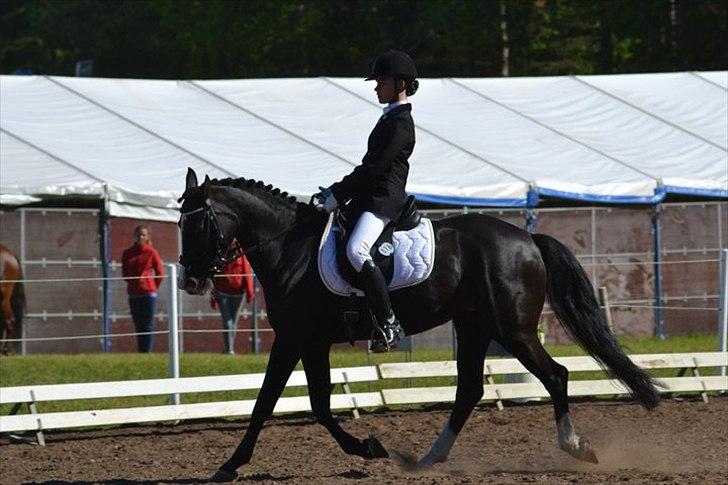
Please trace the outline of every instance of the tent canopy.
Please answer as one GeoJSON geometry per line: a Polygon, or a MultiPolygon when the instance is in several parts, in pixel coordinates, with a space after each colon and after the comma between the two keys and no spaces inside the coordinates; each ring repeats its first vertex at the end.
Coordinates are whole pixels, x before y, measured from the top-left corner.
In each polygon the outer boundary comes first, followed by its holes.
{"type": "MultiPolygon", "coordinates": [[[[109,197],[112,215],[174,220],[187,166],[212,177],[246,177],[264,181],[303,198],[349,173],[365,153],[367,135],[381,114],[371,83],[351,78],[320,78],[190,81],[171,81],[0,75],[0,203],[22,203],[49,196],[109,197]]],[[[459,205],[523,207],[537,205],[539,195],[586,201],[617,203],[657,203],[670,193],[728,198],[728,71],[623,75],[526,78],[467,78],[423,79],[412,101],[417,140],[407,190],[425,201],[459,205]]]]}

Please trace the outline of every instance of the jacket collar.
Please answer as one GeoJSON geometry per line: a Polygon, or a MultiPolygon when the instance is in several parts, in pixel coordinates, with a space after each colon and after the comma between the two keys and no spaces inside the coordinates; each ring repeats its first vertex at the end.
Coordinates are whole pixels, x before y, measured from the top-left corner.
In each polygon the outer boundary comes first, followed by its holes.
{"type": "Polygon", "coordinates": [[[391,111],[401,106],[407,106],[409,105],[409,101],[405,100],[403,101],[397,101],[389,104],[385,107],[383,109],[383,113],[384,115],[388,115],[391,111]]]}

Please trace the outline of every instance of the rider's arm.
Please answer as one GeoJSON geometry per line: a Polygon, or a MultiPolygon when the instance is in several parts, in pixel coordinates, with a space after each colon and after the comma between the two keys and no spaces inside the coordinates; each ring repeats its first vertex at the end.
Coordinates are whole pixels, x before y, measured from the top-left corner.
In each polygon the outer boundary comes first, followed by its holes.
{"type": "Polygon", "coordinates": [[[335,183],[330,187],[336,199],[340,203],[344,203],[350,199],[357,191],[358,188],[370,185],[369,181],[370,177],[366,164],[367,154],[364,158],[362,164],[355,167],[353,171],[339,182],[335,183]]]}
{"type": "Polygon", "coordinates": [[[352,173],[344,177],[340,182],[333,184],[331,188],[337,200],[342,203],[349,199],[359,190],[368,190],[377,182],[387,177],[392,168],[393,162],[399,158],[406,159],[412,151],[414,140],[413,134],[408,128],[406,124],[400,122],[395,125],[394,129],[383,131],[362,160],[362,164],[356,167],[352,173]]]}

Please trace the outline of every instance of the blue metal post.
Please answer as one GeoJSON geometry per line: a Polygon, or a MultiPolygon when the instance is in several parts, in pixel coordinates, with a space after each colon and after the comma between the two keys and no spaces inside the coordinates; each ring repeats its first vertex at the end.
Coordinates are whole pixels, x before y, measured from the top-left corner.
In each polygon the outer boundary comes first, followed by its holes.
{"type": "Polygon", "coordinates": [[[662,303],[661,268],[661,249],[660,212],[660,204],[655,204],[652,216],[654,251],[655,294],[654,298],[655,302],[655,320],[656,328],[655,332],[657,337],[661,339],[665,339],[664,323],[662,303]]]}

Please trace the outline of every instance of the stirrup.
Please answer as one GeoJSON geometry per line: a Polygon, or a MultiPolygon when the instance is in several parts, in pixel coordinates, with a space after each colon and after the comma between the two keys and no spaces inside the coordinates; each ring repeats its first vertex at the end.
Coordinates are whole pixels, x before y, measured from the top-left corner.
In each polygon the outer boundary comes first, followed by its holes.
{"type": "Polygon", "coordinates": [[[391,323],[384,323],[383,328],[376,325],[372,332],[369,350],[374,353],[387,352],[396,349],[398,343],[403,333],[403,330],[399,322],[396,318],[395,321],[391,323]]]}

